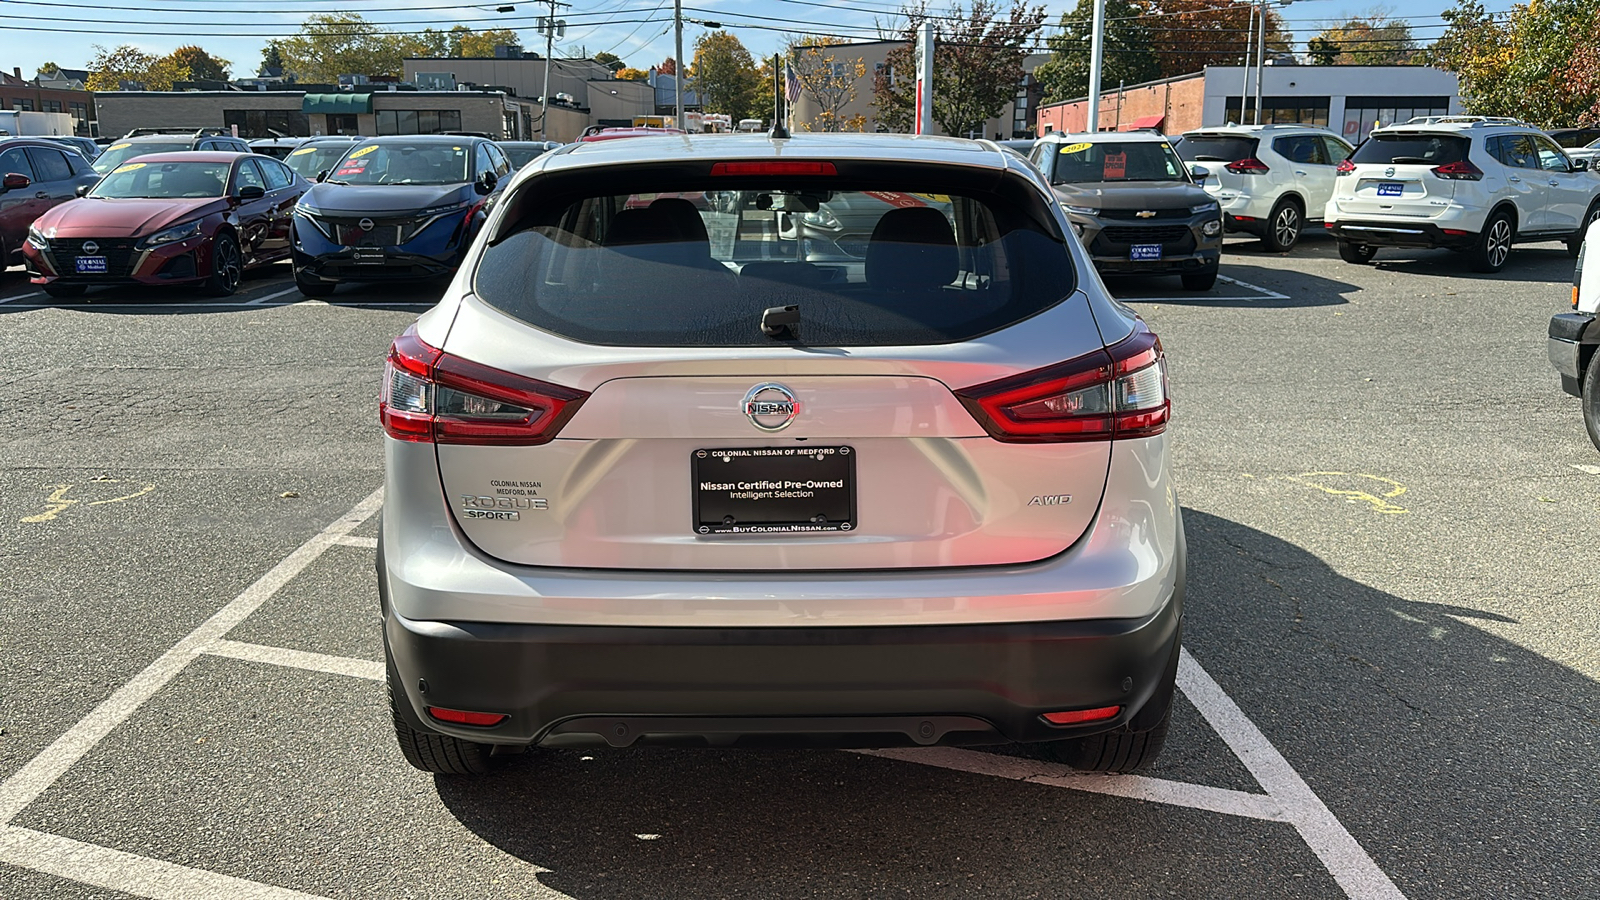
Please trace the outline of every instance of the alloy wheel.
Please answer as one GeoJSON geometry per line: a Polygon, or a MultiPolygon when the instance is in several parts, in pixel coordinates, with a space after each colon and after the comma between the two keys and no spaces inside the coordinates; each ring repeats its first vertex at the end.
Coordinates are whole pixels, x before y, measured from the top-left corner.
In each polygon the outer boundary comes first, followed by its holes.
{"type": "Polygon", "coordinates": [[[1274,222],[1275,235],[1278,245],[1287,248],[1292,246],[1297,240],[1299,231],[1298,212],[1293,205],[1285,205],[1274,222]]]}
{"type": "Polygon", "coordinates": [[[240,253],[238,248],[232,241],[222,241],[218,248],[219,259],[215,261],[223,287],[230,293],[236,289],[242,279],[242,269],[240,253]]]}
{"type": "Polygon", "coordinates": [[[1487,243],[1487,256],[1491,264],[1497,268],[1504,264],[1511,250],[1511,230],[1507,219],[1502,218],[1496,220],[1491,226],[1487,243]]]}

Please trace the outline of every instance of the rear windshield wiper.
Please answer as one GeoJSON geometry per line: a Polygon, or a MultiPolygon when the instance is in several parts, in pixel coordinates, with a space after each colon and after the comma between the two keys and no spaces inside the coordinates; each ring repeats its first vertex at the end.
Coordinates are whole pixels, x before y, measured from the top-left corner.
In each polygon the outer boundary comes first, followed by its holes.
{"type": "Polygon", "coordinates": [[[767,337],[777,340],[797,340],[795,330],[800,322],[799,305],[765,308],[760,320],[760,329],[767,337]]]}

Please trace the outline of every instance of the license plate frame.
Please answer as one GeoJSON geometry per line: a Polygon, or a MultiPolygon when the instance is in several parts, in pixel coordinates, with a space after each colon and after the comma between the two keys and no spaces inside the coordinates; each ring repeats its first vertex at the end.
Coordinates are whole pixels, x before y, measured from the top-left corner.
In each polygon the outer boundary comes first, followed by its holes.
{"type": "Polygon", "coordinates": [[[1399,197],[1403,196],[1404,190],[1404,184],[1396,182],[1380,182],[1377,186],[1377,196],[1382,197],[1399,197]]]}
{"type": "Polygon", "coordinates": [[[1163,248],[1160,243],[1154,244],[1131,244],[1130,249],[1130,261],[1160,261],[1163,257],[1162,252],[1163,248]]]}
{"type": "Polygon", "coordinates": [[[108,274],[107,256],[100,255],[98,256],[79,256],[75,258],[75,274],[108,274]]]}
{"type": "Polygon", "coordinates": [[[848,533],[857,527],[856,452],[852,446],[802,446],[782,447],[704,448],[691,452],[692,530],[698,535],[791,535],[848,533]]]}

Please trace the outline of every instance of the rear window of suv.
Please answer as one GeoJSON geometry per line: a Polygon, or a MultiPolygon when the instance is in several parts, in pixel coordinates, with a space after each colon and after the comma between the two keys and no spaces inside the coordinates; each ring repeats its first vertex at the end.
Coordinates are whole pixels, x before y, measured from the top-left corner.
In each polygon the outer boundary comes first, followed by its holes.
{"type": "Polygon", "coordinates": [[[1189,134],[1174,148],[1185,162],[1210,161],[1232,162],[1252,158],[1257,154],[1258,140],[1254,138],[1237,136],[1213,136],[1189,134]]]}
{"type": "Polygon", "coordinates": [[[1470,138],[1452,134],[1426,134],[1404,133],[1388,134],[1374,133],[1354,151],[1351,157],[1353,163],[1411,164],[1437,166],[1466,159],[1470,146],[1470,138]]]}
{"type": "Polygon", "coordinates": [[[794,339],[807,346],[937,344],[965,340],[1014,324],[1057,304],[1076,289],[1071,256],[1053,222],[1048,199],[1021,179],[1003,178],[991,170],[956,182],[880,183],[817,178],[629,179],[596,169],[592,174],[559,173],[519,185],[476,268],[475,289],[482,301],[535,327],[581,342],[607,345],[723,347],[771,345],[761,326],[764,310],[798,306],[794,339]],[[575,184],[604,192],[572,191],[575,184]]]}

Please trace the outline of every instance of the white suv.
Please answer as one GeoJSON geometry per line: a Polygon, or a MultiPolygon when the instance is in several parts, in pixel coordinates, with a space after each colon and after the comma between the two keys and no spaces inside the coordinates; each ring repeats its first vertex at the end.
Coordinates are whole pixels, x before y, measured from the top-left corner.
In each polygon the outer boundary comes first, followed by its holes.
{"type": "Polygon", "coordinates": [[[1207,128],[1187,133],[1175,149],[1190,166],[1197,183],[1220,203],[1226,231],[1254,234],[1272,251],[1285,252],[1297,243],[1307,219],[1319,218],[1334,189],[1336,166],[1348,156],[1352,148],[1330,130],[1304,125],[1260,125],[1207,128]]]}
{"type": "Polygon", "coordinates": [[[1493,273],[1504,267],[1514,242],[1562,240],[1576,256],[1587,224],[1600,217],[1600,179],[1585,160],[1571,160],[1556,142],[1534,127],[1513,119],[1458,116],[1414,120],[1403,125],[1377,129],[1339,168],[1335,194],[1326,207],[1323,219],[1337,241],[1341,257],[1350,263],[1369,263],[1378,247],[1448,248],[1467,252],[1475,271],[1493,273]]]}

